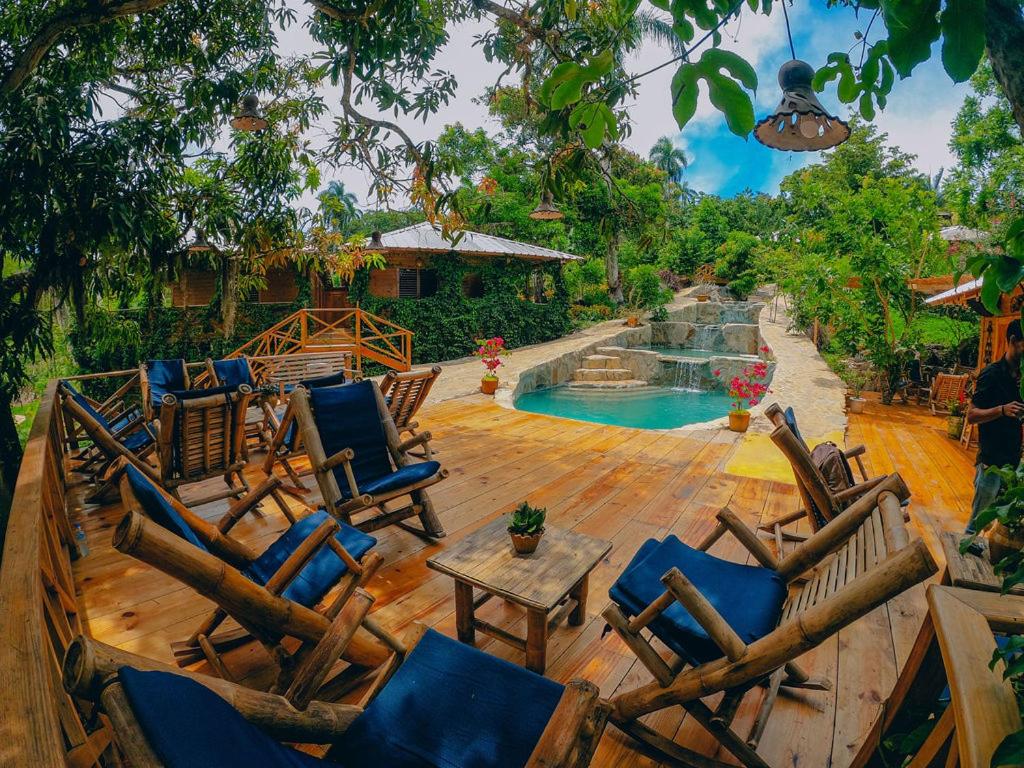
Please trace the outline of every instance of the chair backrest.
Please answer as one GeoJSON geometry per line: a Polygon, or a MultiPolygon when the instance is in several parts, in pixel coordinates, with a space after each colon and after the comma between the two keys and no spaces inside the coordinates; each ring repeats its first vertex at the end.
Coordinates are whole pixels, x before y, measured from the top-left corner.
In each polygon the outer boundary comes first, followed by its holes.
{"type": "Polygon", "coordinates": [[[253,390],[245,384],[237,387],[222,387],[200,390],[190,390],[167,393],[162,400],[160,412],[160,428],[157,440],[162,479],[165,485],[171,486],[225,474],[240,468],[244,462],[245,415],[253,390]]]}
{"type": "Polygon", "coordinates": [[[776,427],[771,434],[771,439],[786,457],[792,468],[802,502],[809,513],[808,518],[814,530],[818,529],[822,521],[827,522],[836,516],[841,510],[841,506],[836,500],[833,493],[824,476],[814,462],[807,445],[789,426],[785,413],[778,404],[773,403],[766,409],[765,414],[776,427]]]}
{"type": "Polygon", "coordinates": [[[159,412],[163,395],[167,394],[173,391],[182,391],[190,388],[190,380],[184,359],[155,359],[147,361],[140,366],[139,373],[140,387],[143,407],[147,420],[152,420],[155,414],[159,412]]]}
{"type": "Polygon", "coordinates": [[[279,387],[286,390],[298,385],[305,380],[315,379],[352,370],[351,365],[351,354],[346,352],[316,352],[252,357],[251,362],[258,381],[279,387]]]}
{"type": "Polygon", "coordinates": [[[69,382],[61,380],[61,385],[65,390],[66,396],[71,398],[82,410],[96,420],[98,424],[108,431],[112,431],[109,422],[90,402],[86,397],[69,382]]]}
{"type": "MultiPolygon", "coordinates": [[[[358,485],[389,474],[394,470],[390,451],[382,420],[389,417],[379,411],[375,384],[369,380],[336,387],[320,387],[309,390],[309,401],[318,435],[326,457],[350,447],[355,454],[351,464],[358,485]]],[[[339,468],[336,472],[343,493],[347,492],[348,486],[339,468]]]]}
{"type": "Polygon", "coordinates": [[[932,402],[942,406],[949,402],[957,400],[961,392],[965,391],[969,378],[968,374],[957,375],[945,373],[938,373],[934,379],[930,398],[932,402]]]}
{"type": "Polygon", "coordinates": [[[210,551],[197,536],[171,498],[151,480],[145,476],[133,466],[126,466],[125,477],[132,494],[142,512],[150,519],[194,545],[206,551],[210,551]]]}
{"type": "Polygon", "coordinates": [[[210,361],[208,366],[211,370],[217,386],[227,386],[236,387],[243,384],[255,387],[255,380],[248,359],[244,357],[210,361]]]}
{"type": "Polygon", "coordinates": [[[381,389],[385,402],[397,428],[401,429],[407,426],[426,399],[434,383],[442,372],[441,366],[435,366],[430,369],[424,369],[406,372],[388,371],[381,382],[381,389]]]}

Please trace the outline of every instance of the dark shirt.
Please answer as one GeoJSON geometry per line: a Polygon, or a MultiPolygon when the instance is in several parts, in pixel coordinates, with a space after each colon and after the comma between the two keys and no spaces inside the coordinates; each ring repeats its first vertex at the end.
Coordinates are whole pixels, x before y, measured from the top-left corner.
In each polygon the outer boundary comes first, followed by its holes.
{"type": "MultiPolygon", "coordinates": [[[[979,445],[976,463],[988,465],[1015,466],[1020,462],[1022,443],[1022,426],[1016,418],[1001,416],[993,420],[978,425],[979,445]]],[[[1003,358],[985,367],[978,378],[972,402],[975,407],[983,409],[992,408],[1020,400],[1019,373],[1003,358]]]]}

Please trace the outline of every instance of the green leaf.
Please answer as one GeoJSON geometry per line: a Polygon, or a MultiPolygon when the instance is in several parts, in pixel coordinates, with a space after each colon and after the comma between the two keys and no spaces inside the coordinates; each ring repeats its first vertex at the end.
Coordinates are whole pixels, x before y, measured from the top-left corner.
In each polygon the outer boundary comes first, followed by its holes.
{"type": "Polygon", "coordinates": [[[938,18],[940,0],[881,0],[881,6],[885,23],[889,33],[888,41],[890,58],[898,73],[903,77],[908,77],[916,65],[928,59],[930,55],[931,44],[940,36],[940,26],[938,18]]]}
{"type": "Polygon", "coordinates": [[[893,67],[887,58],[881,58],[882,77],[878,90],[879,93],[889,94],[895,79],[895,75],[893,67]]]}
{"type": "Polygon", "coordinates": [[[985,44],[985,25],[986,5],[985,0],[947,0],[945,10],[941,13],[940,22],[943,37],[941,54],[944,67],[954,82],[965,82],[975,72],[984,52],[985,44]]]}
{"type": "MultiPolygon", "coordinates": [[[[1006,293],[1011,293],[1024,279],[1024,264],[1014,259],[1003,257],[998,260],[993,266],[996,278],[996,283],[1001,292],[1006,293]]],[[[988,278],[988,274],[986,274],[986,281],[988,278]]]]}
{"type": "Polygon", "coordinates": [[[566,17],[571,21],[575,21],[577,14],[577,5],[576,0],[564,0],[564,9],[566,17]]]}
{"type": "Polygon", "coordinates": [[[716,73],[706,77],[709,88],[709,96],[713,105],[723,113],[730,129],[734,134],[745,137],[753,130],[755,123],[755,116],[752,102],[749,95],[733,80],[720,74],[716,73]]]}
{"type": "Polygon", "coordinates": [[[997,283],[994,269],[991,266],[985,273],[982,286],[980,293],[980,297],[984,306],[993,314],[998,314],[999,310],[999,303],[1000,291],[997,283]]]}
{"type": "Polygon", "coordinates": [[[713,48],[705,51],[700,60],[702,67],[718,70],[725,69],[744,86],[752,91],[756,91],[758,82],[755,70],[746,60],[734,53],[720,49],[713,48]]]}
{"type": "Polygon", "coordinates": [[[585,103],[576,106],[569,117],[569,127],[579,132],[586,146],[592,149],[600,147],[603,141],[606,129],[605,117],[600,108],[604,104],[592,103],[585,103]]]}
{"type": "Polygon", "coordinates": [[[847,64],[842,71],[837,92],[839,99],[844,103],[850,103],[854,101],[861,90],[861,86],[857,81],[855,77],[851,66],[847,64]]]}
{"type": "Polygon", "coordinates": [[[564,62],[555,66],[549,75],[542,84],[538,92],[538,99],[544,104],[549,106],[554,89],[578,72],[580,66],[574,62],[564,62]]]}
{"type": "Polygon", "coordinates": [[[870,121],[874,119],[875,115],[875,111],[870,93],[865,92],[861,97],[859,103],[860,112],[864,118],[870,121]]]}
{"type": "Polygon", "coordinates": [[[819,93],[824,91],[826,84],[839,77],[839,67],[835,64],[828,64],[817,70],[812,80],[812,86],[815,91],[819,93]]]}
{"type": "Polygon", "coordinates": [[[698,94],[697,89],[697,71],[695,65],[688,63],[682,63],[671,81],[671,92],[673,99],[672,112],[679,128],[684,128],[696,111],[698,94]]]}

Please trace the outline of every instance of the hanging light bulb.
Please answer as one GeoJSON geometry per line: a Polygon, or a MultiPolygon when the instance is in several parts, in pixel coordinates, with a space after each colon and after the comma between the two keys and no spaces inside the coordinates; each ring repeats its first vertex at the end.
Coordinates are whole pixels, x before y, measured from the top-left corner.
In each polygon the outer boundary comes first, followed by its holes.
{"type": "Polygon", "coordinates": [[[258,97],[253,93],[249,93],[244,96],[242,102],[241,111],[230,120],[230,124],[234,129],[246,132],[254,132],[262,130],[268,126],[268,122],[265,117],[260,114],[258,97]]]}
{"type": "Polygon", "coordinates": [[[536,220],[559,220],[564,218],[564,214],[555,205],[553,201],[553,196],[550,191],[544,190],[541,201],[537,206],[529,215],[529,218],[536,220]]]}
{"type": "Polygon", "coordinates": [[[850,130],[846,122],[828,113],[818,100],[811,83],[815,71],[806,63],[795,59],[785,63],[780,69],[778,79],[783,92],[782,100],[774,112],[760,121],[755,128],[754,135],[762,144],[775,149],[794,151],[822,150],[836,146],[849,138],[850,130]]]}

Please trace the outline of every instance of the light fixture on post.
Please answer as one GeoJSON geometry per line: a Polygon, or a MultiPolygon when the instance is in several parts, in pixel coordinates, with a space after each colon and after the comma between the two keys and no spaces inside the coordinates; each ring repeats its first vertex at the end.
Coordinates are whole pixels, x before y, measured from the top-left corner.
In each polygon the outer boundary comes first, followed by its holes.
{"type": "Polygon", "coordinates": [[[197,253],[212,251],[212,245],[207,238],[204,230],[196,227],[196,232],[193,241],[189,245],[187,249],[189,253],[197,253]]]}
{"type": "Polygon", "coordinates": [[[533,211],[529,214],[529,218],[536,220],[547,221],[560,220],[564,218],[564,214],[555,205],[553,201],[553,195],[550,191],[544,190],[541,201],[533,211]]]}
{"type": "Polygon", "coordinates": [[[230,120],[230,125],[237,130],[247,132],[254,132],[262,130],[268,126],[268,121],[260,114],[258,97],[253,93],[249,93],[242,98],[241,111],[230,120]]]}
{"type": "Polygon", "coordinates": [[[755,126],[754,134],[758,141],[771,148],[790,151],[811,151],[829,149],[845,141],[850,135],[849,124],[837,117],[828,113],[819,101],[812,86],[814,71],[810,65],[796,58],[785,0],[781,0],[792,59],[780,67],[778,80],[783,93],[782,100],[773,113],[763,119],[755,126]]]}

